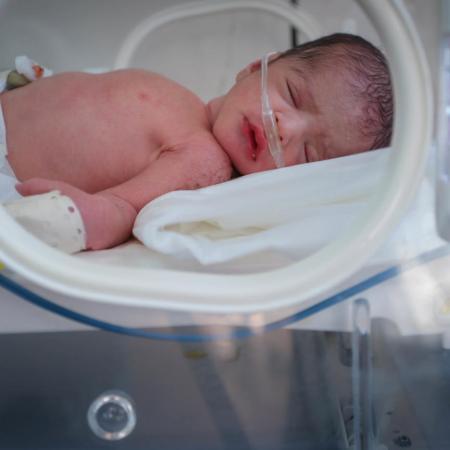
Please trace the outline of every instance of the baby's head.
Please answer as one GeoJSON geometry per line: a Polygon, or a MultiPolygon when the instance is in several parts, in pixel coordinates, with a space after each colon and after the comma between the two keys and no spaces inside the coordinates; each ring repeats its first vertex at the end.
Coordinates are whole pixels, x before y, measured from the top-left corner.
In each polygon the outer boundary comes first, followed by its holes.
{"type": "MultiPolygon", "coordinates": [[[[393,95],[388,67],[382,52],[361,37],[345,34],[334,34],[301,45],[295,48],[273,56],[268,70],[268,86],[269,96],[276,119],[286,165],[302,164],[361,152],[389,145],[392,131],[393,113],[393,95]]],[[[207,105],[214,135],[229,156],[238,171],[243,174],[276,168],[268,147],[263,128],[261,109],[261,92],[260,61],[256,61],[239,73],[235,84],[226,95],[213,100],[207,105]]]]}

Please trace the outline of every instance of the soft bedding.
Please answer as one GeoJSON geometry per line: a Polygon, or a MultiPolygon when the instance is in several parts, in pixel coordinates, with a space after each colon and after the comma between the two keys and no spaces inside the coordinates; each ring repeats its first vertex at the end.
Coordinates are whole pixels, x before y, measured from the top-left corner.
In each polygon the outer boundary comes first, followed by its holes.
{"type": "Polygon", "coordinates": [[[187,260],[193,260],[205,265],[225,262],[266,251],[278,253],[296,259],[309,255],[337,237],[367,206],[369,198],[376,190],[385,172],[390,150],[383,149],[375,151],[245,176],[225,183],[194,191],[176,191],[161,196],[142,209],[135,222],[134,235],[147,247],[160,253],[187,260]]]}

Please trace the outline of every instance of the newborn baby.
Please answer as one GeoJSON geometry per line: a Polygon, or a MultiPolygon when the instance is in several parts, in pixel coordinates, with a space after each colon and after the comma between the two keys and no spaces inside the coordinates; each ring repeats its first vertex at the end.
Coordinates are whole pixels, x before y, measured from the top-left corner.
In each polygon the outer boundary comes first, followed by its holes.
{"type": "MultiPolygon", "coordinates": [[[[84,248],[98,250],[118,245],[130,237],[137,213],[151,200],[172,190],[195,189],[229,180],[233,172],[243,175],[275,168],[262,124],[260,66],[257,60],[238,74],[235,84],[228,93],[205,104],[186,88],[160,75],[142,70],[121,70],[102,74],[64,73],[40,79],[22,87],[2,93],[0,98],[5,124],[8,161],[19,183],[16,188],[22,196],[41,194],[56,190],[70,198],[79,210],[86,233],[84,248]]],[[[268,70],[268,90],[282,145],[285,164],[289,166],[352,154],[389,145],[392,125],[392,95],[388,68],[382,53],[362,38],[344,34],[334,34],[273,56],[268,70]]]]}

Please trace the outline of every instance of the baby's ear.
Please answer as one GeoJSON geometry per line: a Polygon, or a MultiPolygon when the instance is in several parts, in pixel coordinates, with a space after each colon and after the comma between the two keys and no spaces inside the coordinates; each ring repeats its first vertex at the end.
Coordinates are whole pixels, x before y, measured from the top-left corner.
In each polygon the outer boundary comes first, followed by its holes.
{"type": "Polygon", "coordinates": [[[255,71],[260,69],[261,65],[261,60],[256,60],[249,64],[237,74],[236,79],[237,82],[241,80],[255,71]]]}
{"type": "MultiPolygon", "coordinates": [[[[236,79],[236,81],[239,81],[249,75],[255,71],[260,69],[261,65],[261,59],[259,59],[249,64],[237,74],[236,79]]],[[[276,59],[281,55],[281,52],[275,52],[277,53],[272,53],[269,58],[269,62],[271,62],[276,59]]]]}

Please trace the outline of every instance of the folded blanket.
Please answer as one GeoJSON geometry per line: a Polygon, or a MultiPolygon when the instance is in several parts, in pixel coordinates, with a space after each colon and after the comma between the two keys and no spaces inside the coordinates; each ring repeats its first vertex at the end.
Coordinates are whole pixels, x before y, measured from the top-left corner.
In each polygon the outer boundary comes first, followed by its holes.
{"type": "Polygon", "coordinates": [[[389,155],[389,148],[345,157],[254,174],[243,177],[221,184],[194,191],[176,191],[157,198],[141,210],[135,223],[134,234],[144,245],[161,253],[185,259],[195,259],[204,265],[233,260],[248,255],[266,251],[276,252],[297,259],[310,255],[337,237],[366,208],[371,195],[377,188],[385,171],[389,155]]]}

